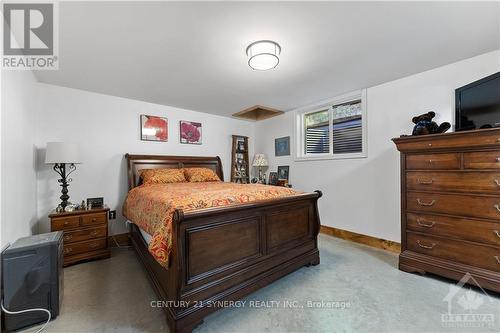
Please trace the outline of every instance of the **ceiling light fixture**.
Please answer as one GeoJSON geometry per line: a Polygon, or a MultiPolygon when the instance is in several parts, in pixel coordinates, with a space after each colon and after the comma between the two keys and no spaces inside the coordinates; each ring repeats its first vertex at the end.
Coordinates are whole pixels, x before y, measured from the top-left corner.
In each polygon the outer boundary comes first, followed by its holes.
{"type": "Polygon", "coordinates": [[[257,70],[269,70],[274,68],[278,65],[279,61],[279,56],[281,52],[281,49],[280,45],[273,41],[267,40],[261,40],[253,43],[248,46],[246,50],[246,53],[248,57],[248,64],[252,69],[257,70]]]}

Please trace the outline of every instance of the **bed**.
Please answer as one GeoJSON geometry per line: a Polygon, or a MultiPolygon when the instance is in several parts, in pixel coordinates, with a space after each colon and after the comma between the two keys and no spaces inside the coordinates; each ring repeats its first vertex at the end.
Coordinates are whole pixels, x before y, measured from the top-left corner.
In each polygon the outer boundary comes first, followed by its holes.
{"type": "MultiPolygon", "coordinates": [[[[203,318],[220,307],[224,302],[237,300],[304,266],[316,265],[320,262],[317,241],[320,225],[317,203],[322,194],[319,190],[287,197],[220,207],[205,208],[187,211],[176,209],[173,214],[172,225],[172,248],[167,267],[162,266],[148,250],[148,243],[137,225],[131,223],[131,243],[153,286],[161,306],[165,310],[167,322],[171,332],[190,332],[203,322],[203,318]]],[[[128,185],[130,190],[140,185],[139,170],[159,168],[182,168],[201,167],[213,170],[223,180],[222,164],[219,157],[198,157],[135,155],[126,154],[128,170],[128,185]]]]}

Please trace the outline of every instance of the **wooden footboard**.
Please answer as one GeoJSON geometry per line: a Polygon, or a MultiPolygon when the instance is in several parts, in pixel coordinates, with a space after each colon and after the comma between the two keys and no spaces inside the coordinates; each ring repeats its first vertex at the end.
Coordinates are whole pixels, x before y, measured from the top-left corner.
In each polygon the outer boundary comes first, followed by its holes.
{"type": "Polygon", "coordinates": [[[203,321],[204,316],[218,309],[215,305],[217,301],[236,300],[305,265],[319,265],[319,254],[317,244],[317,237],[320,225],[317,204],[321,192],[310,193],[295,197],[230,207],[196,211],[184,214],[180,209],[174,214],[174,248],[168,270],[160,266],[149,253],[137,227],[133,225],[132,236],[132,244],[152,280],[155,290],[164,307],[171,332],[189,332],[203,321]]]}
{"type": "MultiPolygon", "coordinates": [[[[173,228],[173,249],[167,270],[158,264],[149,252],[137,226],[132,225],[131,237],[133,247],[146,270],[162,307],[164,308],[171,333],[178,332],[189,332],[203,321],[204,317],[218,308],[219,301],[237,300],[254,291],[305,265],[319,265],[319,255],[317,241],[320,225],[317,202],[322,195],[320,191],[312,193],[266,201],[186,212],[179,210],[174,213],[173,228]]],[[[164,168],[202,167],[213,169],[223,181],[222,165],[219,157],[198,157],[131,155],[127,154],[129,189],[141,184],[139,173],[141,169],[164,168]]]]}

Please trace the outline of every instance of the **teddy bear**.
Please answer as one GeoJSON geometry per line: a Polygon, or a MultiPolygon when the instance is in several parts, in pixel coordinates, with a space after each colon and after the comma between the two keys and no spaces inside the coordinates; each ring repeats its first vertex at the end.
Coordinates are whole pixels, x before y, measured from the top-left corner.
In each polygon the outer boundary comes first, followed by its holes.
{"type": "Polygon", "coordinates": [[[432,111],[418,116],[412,117],[412,121],[415,125],[413,129],[412,135],[422,135],[443,133],[447,131],[451,126],[450,122],[445,122],[439,125],[434,121],[432,121],[436,114],[432,111]]]}

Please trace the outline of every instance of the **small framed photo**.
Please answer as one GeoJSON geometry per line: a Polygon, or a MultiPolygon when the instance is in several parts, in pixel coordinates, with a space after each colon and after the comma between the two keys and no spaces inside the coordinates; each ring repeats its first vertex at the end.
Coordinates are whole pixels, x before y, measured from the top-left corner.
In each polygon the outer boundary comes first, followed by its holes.
{"type": "Polygon", "coordinates": [[[269,175],[269,185],[277,185],[278,183],[278,173],[276,172],[270,172],[269,175]]]}
{"type": "Polygon", "coordinates": [[[197,122],[186,121],[180,120],[180,143],[185,144],[202,144],[202,124],[197,122]]]}
{"type": "Polygon", "coordinates": [[[146,141],[151,141],[168,142],[168,119],[166,118],[155,116],[145,115],[141,115],[140,119],[141,121],[141,140],[146,141]]]}
{"type": "Polygon", "coordinates": [[[278,179],[281,180],[289,180],[289,166],[278,166],[278,179]]]}
{"type": "Polygon", "coordinates": [[[283,137],[275,139],[275,156],[286,156],[290,155],[290,136],[286,136],[288,137],[283,137]]]}

